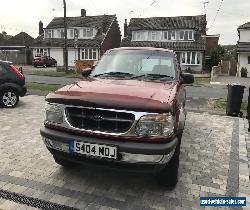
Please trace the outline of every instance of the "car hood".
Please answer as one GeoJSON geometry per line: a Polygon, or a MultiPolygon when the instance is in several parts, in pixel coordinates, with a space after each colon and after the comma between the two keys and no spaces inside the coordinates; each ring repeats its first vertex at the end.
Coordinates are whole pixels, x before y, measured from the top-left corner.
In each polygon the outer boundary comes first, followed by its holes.
{"type": "Polygon", "coordinates": [[[46,98],[47,101],[53,103],[59,103],[72,105],[105,108],[139,111],[156,112],[165,112],[171,110],[171,104],[176,95],[178,83],[174,81],[175,82],[158,82],[121,79],[111,79],[89,78],[89,79],[78,81],[73,84],[64,87],[60,89],[53,93],[49,94],[46,98]]]}

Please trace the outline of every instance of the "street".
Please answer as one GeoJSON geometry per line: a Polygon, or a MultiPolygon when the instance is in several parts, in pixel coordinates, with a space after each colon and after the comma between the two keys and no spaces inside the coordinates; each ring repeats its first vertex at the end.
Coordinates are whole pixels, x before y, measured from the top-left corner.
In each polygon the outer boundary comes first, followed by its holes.
{"type": "MultiPolygon", "coordinates": [[[[224,85],[215,85],[211,87],[201,86],[186,86],[187,93],[187,97],[190,98],[203,98],[207,99],[212,98],[222,98],[226,99],[227,97],[227,87],[224,85]]],[[[70,84],[75,81],[80,80],[77,78],[57,77],[44,76],[30,75],[26,74],[28,75],[25,75],[27,83],[28,82],[32,82],[50,84],[58,84],[63,85],[70,84]]],[[[248,89],[249,88],[245,89],[244,100],[247,100],[249,93],[248,89]]]]}

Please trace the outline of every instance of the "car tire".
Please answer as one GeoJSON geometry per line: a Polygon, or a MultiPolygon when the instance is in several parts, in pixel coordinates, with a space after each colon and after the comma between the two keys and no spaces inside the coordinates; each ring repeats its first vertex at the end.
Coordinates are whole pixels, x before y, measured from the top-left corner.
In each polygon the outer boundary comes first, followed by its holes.
{"type": "Polygon", "coordinates": [[[0,92],[0,106],[6,108],[12,108],[16,107],[19,101],[19,96],[15,90],[11,89],[6,89],[0,92]]]}
{"type": "Polygon", "coordinates": [[[70,161],[56,157],[57,156],[53,156],[56,163],[66,168],[72,168],[76,166],[76,164],[70,161]]]}
{"type": "Polygon", "coordinates": [[[166,187],[170,189],[173,189],[176,185],[178,181],[178,175],[179,161],[180,149],[180,145],[179,143],[176,147],[175,152],[173,156],[169,162],[164,169],[156,174],[156,178],[158,183],[162,186],[166,187]]]}

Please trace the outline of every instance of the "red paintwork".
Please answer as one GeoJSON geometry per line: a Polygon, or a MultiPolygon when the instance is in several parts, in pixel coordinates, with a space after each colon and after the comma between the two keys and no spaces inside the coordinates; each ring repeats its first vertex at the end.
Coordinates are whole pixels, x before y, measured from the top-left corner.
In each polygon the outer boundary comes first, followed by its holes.
{"type": "MultiPolygon", "coordinates": [[[[103,79],[99,78],[91,78],[83,79],[71,85],[66,86],[58,90],[54,93],[49,94],[45,99],[49,102],[90,107],[115,109],[159,113],[165,113],[171,111],[175,116],[175,131],[178,127],[179,115],[180,111],[179,110],[185,99],[185,91],[182,86],[179,79],[180,77],[180,67],[175,56],[177,73],[177,80],[175,81],[162,82],[158,81],[145,81],[133,79],[132,80],[120,78],[107,78],[103,79]]],[[[107,139],[113,138],[120,141],[145,141],[154,143],[170,141],[175,137],[173,136],[167,138],[159,137],[131,136],[114,136],[99,134],[88,133],[86,132],[68,129],[59,126],[55,126],[50,124],[46,124],[45,127],[85,136],[93,136],[98,135],[95,137],[107,139]]],[[[173,53],[173,51],[159,48],[134,48],[123,48],[111,49],[114,50],[152,50],[165,51],[173,53]]]]}
{"type": "Polygon", "coordinates": [[[46,100],[50,102],[63,103],[75,105],[81,104],[81,105],[98,107],[139,111],[162,112],[170,111],[172,106],[172,102],[175,98],[178,87],[178,82],[175,81],[171,82],[159,82],[131,80],[121,79],[110,79],[90,78],[92,79],[83,80],[76,83],[72,85],[65,86],[54,93],[48,95],[46,100]]]}

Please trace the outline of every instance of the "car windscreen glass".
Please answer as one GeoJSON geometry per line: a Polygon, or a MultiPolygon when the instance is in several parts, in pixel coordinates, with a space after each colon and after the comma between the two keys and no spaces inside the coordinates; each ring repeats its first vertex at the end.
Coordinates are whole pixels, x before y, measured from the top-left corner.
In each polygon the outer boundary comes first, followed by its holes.
{"type": "Polygon", "coordinates": [[[97,65],[92,73],[92,76],[99,75],[108,75],[108,73],[118,72],[121,73],[128,73],[128,75],[133,75],[135,79],[136,76],[149,74],[164,75],[168,76],[170,78],[175,78],[175,68],[174,59],[172,53],[164,51],[142,50],[120,50],[118,51],[114,50],[104,55],[97,65]]]}
{"type": "Polygon", "coordinates": [[[2,75],[6,73],[7,73],[7,71],[3,65],[1,63],[0,65],[0,75],[2,75]]]}

